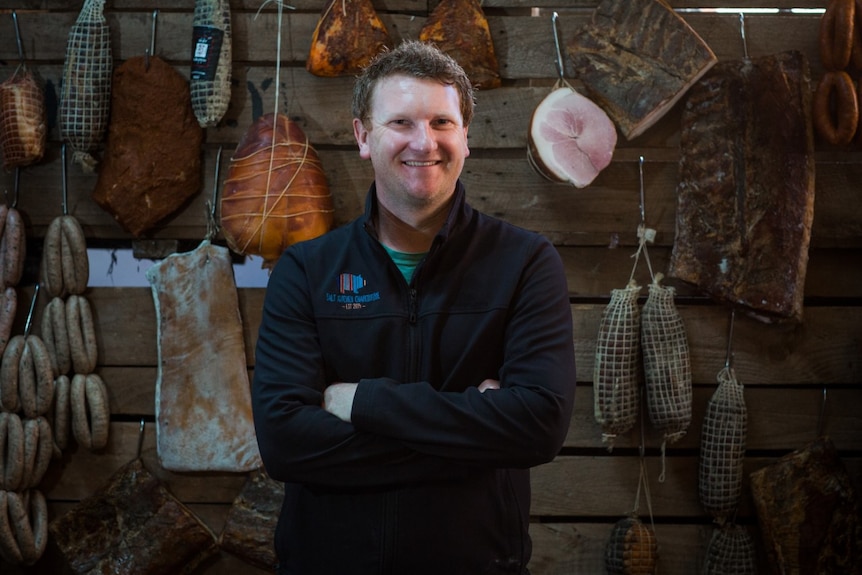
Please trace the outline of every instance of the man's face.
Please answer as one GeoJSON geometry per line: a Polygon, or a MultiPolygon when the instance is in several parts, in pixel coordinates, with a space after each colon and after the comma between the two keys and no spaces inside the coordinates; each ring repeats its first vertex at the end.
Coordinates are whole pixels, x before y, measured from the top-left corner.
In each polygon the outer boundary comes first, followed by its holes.
{"type": "Polygon", "coordinates": [[[467,129],[462,122],[459,95],[455,87],[430,80],[398,75],[381,79],[372,93],[370,117],[363,122],[354,118],[354,131],[362,158],[371,160],[374,169],[379,201],[393,211],[439,207],[451,197],[469,151],[467,144],[467,129]]]}

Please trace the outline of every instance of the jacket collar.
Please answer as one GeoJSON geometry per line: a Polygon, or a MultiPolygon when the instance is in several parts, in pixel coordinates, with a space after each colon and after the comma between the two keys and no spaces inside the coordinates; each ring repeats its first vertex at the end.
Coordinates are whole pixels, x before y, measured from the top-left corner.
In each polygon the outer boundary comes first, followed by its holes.
{"type": "MultiPolygon", "coordinates": [[[[462,181],[458,178],[450,211],[445,222],[435,237],[432,248],[447,240],[452,234],[465,225],[469,218],[472,209],[466,201],[466,193],[462,181]]],[[[376,189],[376,183],[372,183],[367,194],[363,222],[363,226],[370,235],[379,240],[375,225],[378,203],[376,189]]]]}

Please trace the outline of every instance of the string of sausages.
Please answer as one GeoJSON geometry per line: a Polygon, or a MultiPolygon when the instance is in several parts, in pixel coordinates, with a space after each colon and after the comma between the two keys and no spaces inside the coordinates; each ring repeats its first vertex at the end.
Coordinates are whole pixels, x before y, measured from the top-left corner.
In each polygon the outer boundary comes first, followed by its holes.
{"type": "Polygon", "coordinates": [[[859,125],[859,109],[862,105],[862,76],[855,82],[849,71],[854,69],[857,75],[862,73],[862,0],[829,0],[820,24],[819,39],[819,48],[821,61],[826,71],[818,83],[813,100],[813,120],[818,133],[827,143],[842,146],[850,143],[855,139],[862,144],[862,130],[859,125]]]}
{"type": "Polygon", "coordinates": [[[47,416],[53,400],[53,373],[44,344],[39,336],[26,333],[13,335],[12,331],[18,308],[17,288],[22,278],[26,251],[26,237],[24,221],[14,204],[0,206],[0,290],[0,375],[0,557],[9,563],[29,565],[35,563],[44,551],[47,540],[48,515],[44,496],[38,488],[50,464],[53,454],[53,433],[47,416]]]}

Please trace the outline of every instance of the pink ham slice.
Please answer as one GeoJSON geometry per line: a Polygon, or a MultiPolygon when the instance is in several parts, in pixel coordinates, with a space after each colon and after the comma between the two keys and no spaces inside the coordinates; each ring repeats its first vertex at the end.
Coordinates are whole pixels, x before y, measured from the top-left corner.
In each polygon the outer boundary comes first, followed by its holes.
{"type": "Polygon", "coordinates": [[[534,170],[551,181],[569,183],[579,188],[589,185],[594,179],[611,161],[617,140],[617,134],[615,126],[606,113],[588,98],[567,85],[556,88],[539,104],[532,116],[528,140],[528,157],[534,170]]]}

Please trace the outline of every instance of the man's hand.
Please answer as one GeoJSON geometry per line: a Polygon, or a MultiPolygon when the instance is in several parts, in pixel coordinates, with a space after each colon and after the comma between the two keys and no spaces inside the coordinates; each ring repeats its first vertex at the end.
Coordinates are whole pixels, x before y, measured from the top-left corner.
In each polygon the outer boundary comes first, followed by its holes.
{"type": "Polygon", "coordinates": [[[478,390],[482,393],[489,389],[495,389],[495,390],[500,388],[500,384],[498,380],[490,379],[486,379],[478,386],[478,390]]]}
{"type": "Polygon", "coordinates": [[[324,399],[323,408],[345,422],[350,422],[353,402],[358,384],[354,383],[334,383],[327,387],[324,392],[324,399]]]}

